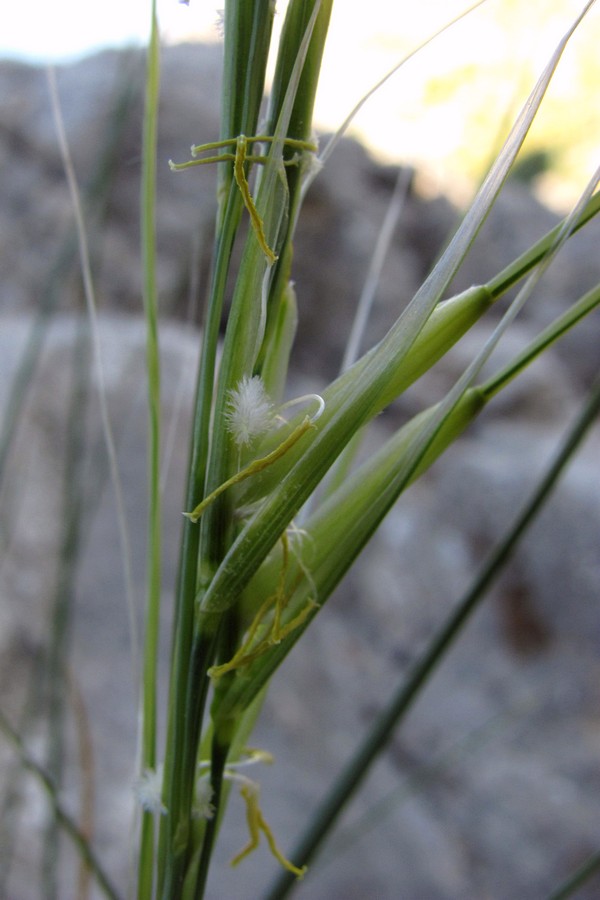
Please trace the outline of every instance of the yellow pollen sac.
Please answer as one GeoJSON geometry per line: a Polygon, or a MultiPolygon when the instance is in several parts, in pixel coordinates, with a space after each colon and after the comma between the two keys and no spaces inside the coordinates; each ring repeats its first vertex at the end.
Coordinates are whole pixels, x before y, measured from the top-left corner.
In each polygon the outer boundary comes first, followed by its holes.
{"type": "Polygon", "coordinates": [[[314,427],[311,419],[307,416],[275,450],[263,457],[255,460],[243,469],[228,479],[220,485],[209,495],[191,512],[185,512],[182,514],[196,524],[206,508],[221,494],[226,490],[268,467],[286,453],[310,428],[314,427]]]}
{"type": "Polygon", "coordinates": [[[289,565],[289,541],[285,531],[281,537],[283,552],[282,566],[276,591],[261,604],[247,632],[245,639],[232,658],[224,664],[213,666],[208,670],[208,675],[214,680],[230,672],[248,665],[264,654],[273,646],[278,644],[304,623],[311,612],[319,605],[309,598],[303,609],[286,624],[282,624],[282,616],[297,586],[297,582],[286,592],[286,577],[289,565]],[[273,619],[265,634],[265,625],[262,631],[263,636],[257,640],[257,636],[267,615],[273,607],[273,619]]]}
{"type": "MultiPolygon", "coordinates": [[[[225,162],[233,162],[233,170],[235,179],[250,217],[252,226],[258,242],[270,266],[275,263],[278,257],[268,244],[264,229],[264,223],[257,210],[250,189],[245,171],[246,164],[266,164],[267,156],[248,154],[248,146],[257,143],[271,143],[275,140],[273,136],[263,135],[248,137],[242,134],[236,138],[199,145],[193,145],[191,149],[192,160],[182,163],[168,162],[171,170],[176,171],[203,164],[225,162]],[[229,152],[196,158],[205,151],[222,150],[235,145],[235,153],[229,152]]],[[[284,166],[297,165],[303,151],[316,153],[318,147],[313,143],[289,138],[283,139],[283,145],[297,151],[291,160],[283,161],[284,166]]]]}
{"type": "Polygon", "coordinates": [[[258,786],[253,783],[248,783],[241,786],[240,793],[246,804],[246,814],[250,838],[248,843],[231,861],[231,866],[237,866],[241,861],[258,847],[260,843],[260,831],[264,834],[272,854],[283,867],[301,880],[307,870],[307,866],[298,867],[286,859],[278,847],[271,830],[263,815],[259,805],[259,793],[258,786]]]}

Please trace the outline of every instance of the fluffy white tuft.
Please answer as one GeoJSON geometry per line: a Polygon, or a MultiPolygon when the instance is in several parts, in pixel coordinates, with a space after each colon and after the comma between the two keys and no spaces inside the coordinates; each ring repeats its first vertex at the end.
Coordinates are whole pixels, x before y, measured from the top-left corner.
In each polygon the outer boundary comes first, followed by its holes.
{"type": "Polygon", "coordinates": [[[229,392],[229,398],[225,412],[228,429],[233,436],[236,444],[240,447],[249,445],[257,437],[267,432],[272,424],[274,416],[273,405],[267,394],[262,379],[258,376],[249,377],[245,376],[239,382],[237,387],[229,392]]]}
{"type": "Polygon", "coordinates": [[[140,804],[144,810],[156,814],[166,814],[167,810],[163,803],[161,798],[162,790],[162,765],[156,770],[147,769],[136,781],[134,785],[134,792],[140,804]]]}
{"type": "Polygon", "coordinates": [[[203,776],[197,780],[195,801],[193,809],[193,814],[195,818],[202,818],[208,820],[212,819],[215,811],[212,802],[213,790],[211,786],[209,776],[203,776]]]}

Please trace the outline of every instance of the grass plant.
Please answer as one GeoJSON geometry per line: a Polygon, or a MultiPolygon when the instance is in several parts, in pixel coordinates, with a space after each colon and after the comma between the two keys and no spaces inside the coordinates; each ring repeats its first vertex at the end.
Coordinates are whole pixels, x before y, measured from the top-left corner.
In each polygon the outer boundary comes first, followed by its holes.
{"type": "MultiPolygon", "coordinates": [[[[193,417],[174,613],[167,711],[160,709],[157,672],[161,585],[161,400],[156,253],[155,191],[156,153],[160,52],[155,2],[148,55],[141,208],[148,374],[149,494],[147,593],[140,701],[138,860],[135,891],[139,900],[189,900],[205,896],[213,853],[231,790],[239,790],[246,809],[250,840],[233,861],[237,866],[264,839],[282,872],[267,897],[283,898],[303,876],[342,810],[447,652],[552,490],[598,413],[600,386],[596,384],[548,468],[508,531],[405,681],[398,686],[319,807],[289,858],[281,848],[292,836],[272,834],[252,766],[267,756],[247,747],[275,671],[308,630],[318,627],[318,614],[395,503],[528,365],[600,305],[600,285],[595,285],[498,372],[482,377],[483,366],[567,241],[600,210],[599,172],[590,173],[579,200],[562,223],[486,282],[447,298],[454,279],[517,160],[567,43],[594,3],[586,3],[552,54],[457,229],[416,294],[381,341],[360,354],[369,301],[402,194],[399,183],[341,374],[320,393],[284,402],[297,322],[303,311],[292,282],[294,235],[308,188],[327,163],[351,118],[323,149],[313,132],[313,110],[333,0],[289,0],[278,45],[272,48],[273,0],[226,0],[223,18],[224,61],[220,134],[192,147],[191,159],[172,162],[173,171],[213,164],[218,205],[193,417]],[[364,462],[357,463],[357,449],[366,428],[514,287],[518,289],[490,336],[448,394],[395,431],[364,462]],[[265,82],[269,52],[276,58],[273,82],[267,98],[265,82]],[[159,743],[159,721],[166,720],[164,743],[159,743]]],[[[125,896],[125,886],[114,886],[80,828],[63,809],[50,774],[35,762],[4,714],[0,726],[27,767],[51,794],[57,825],[67,831],[105,897],[125,896]]],[[[598,857],[557,891],[558,896],[597,867],[598,857]]]]}

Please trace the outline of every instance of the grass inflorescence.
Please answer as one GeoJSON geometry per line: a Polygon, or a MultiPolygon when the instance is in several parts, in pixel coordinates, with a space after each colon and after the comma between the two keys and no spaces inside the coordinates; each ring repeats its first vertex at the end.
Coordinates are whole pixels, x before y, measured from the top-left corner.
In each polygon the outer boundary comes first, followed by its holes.
{"type": "MultiPolygon", "coordinates": [[[[139,900],[187,900],[204,897],[229,794],[239,792],[248,827],[248,840],[231,861],[240,866],[263,840],[281,872],[268,897],[281,899],[307,872],[329,831],[529,527],[597,414],[600,393],[597,383],[543,476],[467,590],[387,702],[313,816],[294,851],[287,853],[288,835],[276,836],[268,821],[268,797],[260,798],[260,763],[270,762],[269,754],[248,747],[266,693],[280,664],[318,623],[320,611],[393,506],[516,377],[600,305],[600,286],[593,286],[499,370],[482,374],[491,354],[567,241],[599,212],[598,171],[591,175],[577,202],[561,224],[484,282],[448,297],[453,282],[516,162],[569,40],[592,4],[588,3],[568,29],[537,80],[468,209],[431,271],[382,340],[361,354],[367,314],[382,260],[376,251],[367,292],[338,376],[320,392],[283,402],[291,394],[288,373],[302,300],[293,285],[293,243],[307,188],[325,169],[350,118],[323,149],[313,132],[313,110],[334,0],[289,0],[278,44],[273,46],[274,0],[226,0],[223,18],[224,59],[220,134],[190,135],[191,159],[169,163],[174,174],[214,165],[217,209],[193,415],[172,629],[167,709],[159,707],[158,672],[162,588],[161,389],[156,251],[155,190],[157,159],[160,45],[155,2],[147,63],[141,211],[148,378],[148,563],[139,705],[141,725],[135,789],[139,807],[136,888],[139,900]],[[455,384],[441,399],[391,431],[365,459],[356,451],[368,426],[449,351],[502,299],[504,313],[455,384]],[[272,86],[265,90],[269,53],[275,60],[272,86]]],[[[32,757],[4,714],[0,723],[26,768],[34,772],[52,798],[56,822],[68,833],[106,897],[119,896],[83,833],[64,808],[51,777],[32,757]]],[[[399,178],[378,250],[387,246],[407,187],[399,178]]]]}

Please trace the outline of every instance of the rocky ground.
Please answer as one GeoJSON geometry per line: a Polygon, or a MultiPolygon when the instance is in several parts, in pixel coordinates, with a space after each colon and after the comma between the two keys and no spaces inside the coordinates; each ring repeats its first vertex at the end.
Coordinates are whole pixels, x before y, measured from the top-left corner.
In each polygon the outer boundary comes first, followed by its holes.
{"type": "MultiPolygon", "coordinates": [[[[375,769],[297,894],[302,899],[452,900],[463,897],[534,900],[547,895],[563,876],[597,848],[599,721],[600,484],[597,471],[600,434],[596,429],[488,601],[470,624],[375,769]]],[[[8,398],[28,344],[43,332],[32,330],[35,315],[54,309],[3,475],[0,586],[0,662],[2,707],[16,723],[28,711],[28,746],[41,757],[45,741],[43,707],[52,701],[51,690],[28,686],[48,643],[48,615],[62,597],[73,596],[59,631],[72,647],[67,714],[70,754],[63,801],[80,816],[85,772],[94,771],[97,851],[120,884],[125,884],[136,722],[132,687],[130,642],[114,504],[99,427],[95,375],[90,373],[88,336],[79,326],[77,260],[71,237],[71,213],[56,149],[44,72],[4,62],[0,67],[0,368],[0,403],[9,422],[8,398]],[[95,748],[93,766],[80,760],[86,731],[77,698],[83,699],[95,748]],[[85,450],[81,472],[68,456],[69,434],[83,434],[85,450]],[[81,531],[65,532],[64,498],[80,508],[81,531]]],[[[277,762],[260,774],[264,812],[284,846],[291,847],[305,816],[458,597],[533,485],[598,363],[598,315],[529,371],[394,509],[355,570],[321,614],[310,638],[291,654],[269,696],[254,742],[274,753],[277,762]]],[[[144,331],[139,312],[138,199],[141,59],[109,53],[59,71],[59,87],[77,172],[87,195],[109,408],[116,434],[137,586],[144,584],[145,489],[144,331]],[[120,123],[111,114],[117,101],[124,106],[120,123]]],[[[159,188],[160,270],[165,423],[174,435],[165,482],[164,667],[166,673],[169,622],[198,337],[190,287],[202,291],[209,251],[214,172],[169,173],[165,160],[185,158],[190,142],[215,138],[218,50],[181,47],[165,53],[159,188]]],[[[301,324],[293,381],[319,386],[336,371],[356,297],[397,172],[374,164],[359,145],[347,141],[310,194],[296,252],[301,324]]],[[[370,338],[382,334],[430,267],[458,213],[442,198],[427,200],[412,189],[383,277],[370,338]]],[[[0,895],[13,900],[41,899],[38,853],[47,811],[31,781],[17,778],[6,744],[2,744],[3,854],[12,848],[11,878],[0,883],[0,895]]],[[[556,221],[522,185],[509,185],[474,248],[457,287],[487,278],[556,221]]],[[[502,351],[509,357],[549,318],[598,280],[598,228],[593,225],[567,247],[502,351]]],[[[211,900],[258,899],[276,870],[263,849],[232,872],[225,863],[246,840],[243,808],[234,796],[224,826],[224,839],[209,895],[211,900]]],[[[395,421],[437,398],[488,332],[483,324],[373,429],[373,442],[395,421]]],[[[64,863],[59,897],[76,897],[71,867],[64,863]]],[[[600,891],[598,880],[576,896],[592,900],[600,891]]]]}

